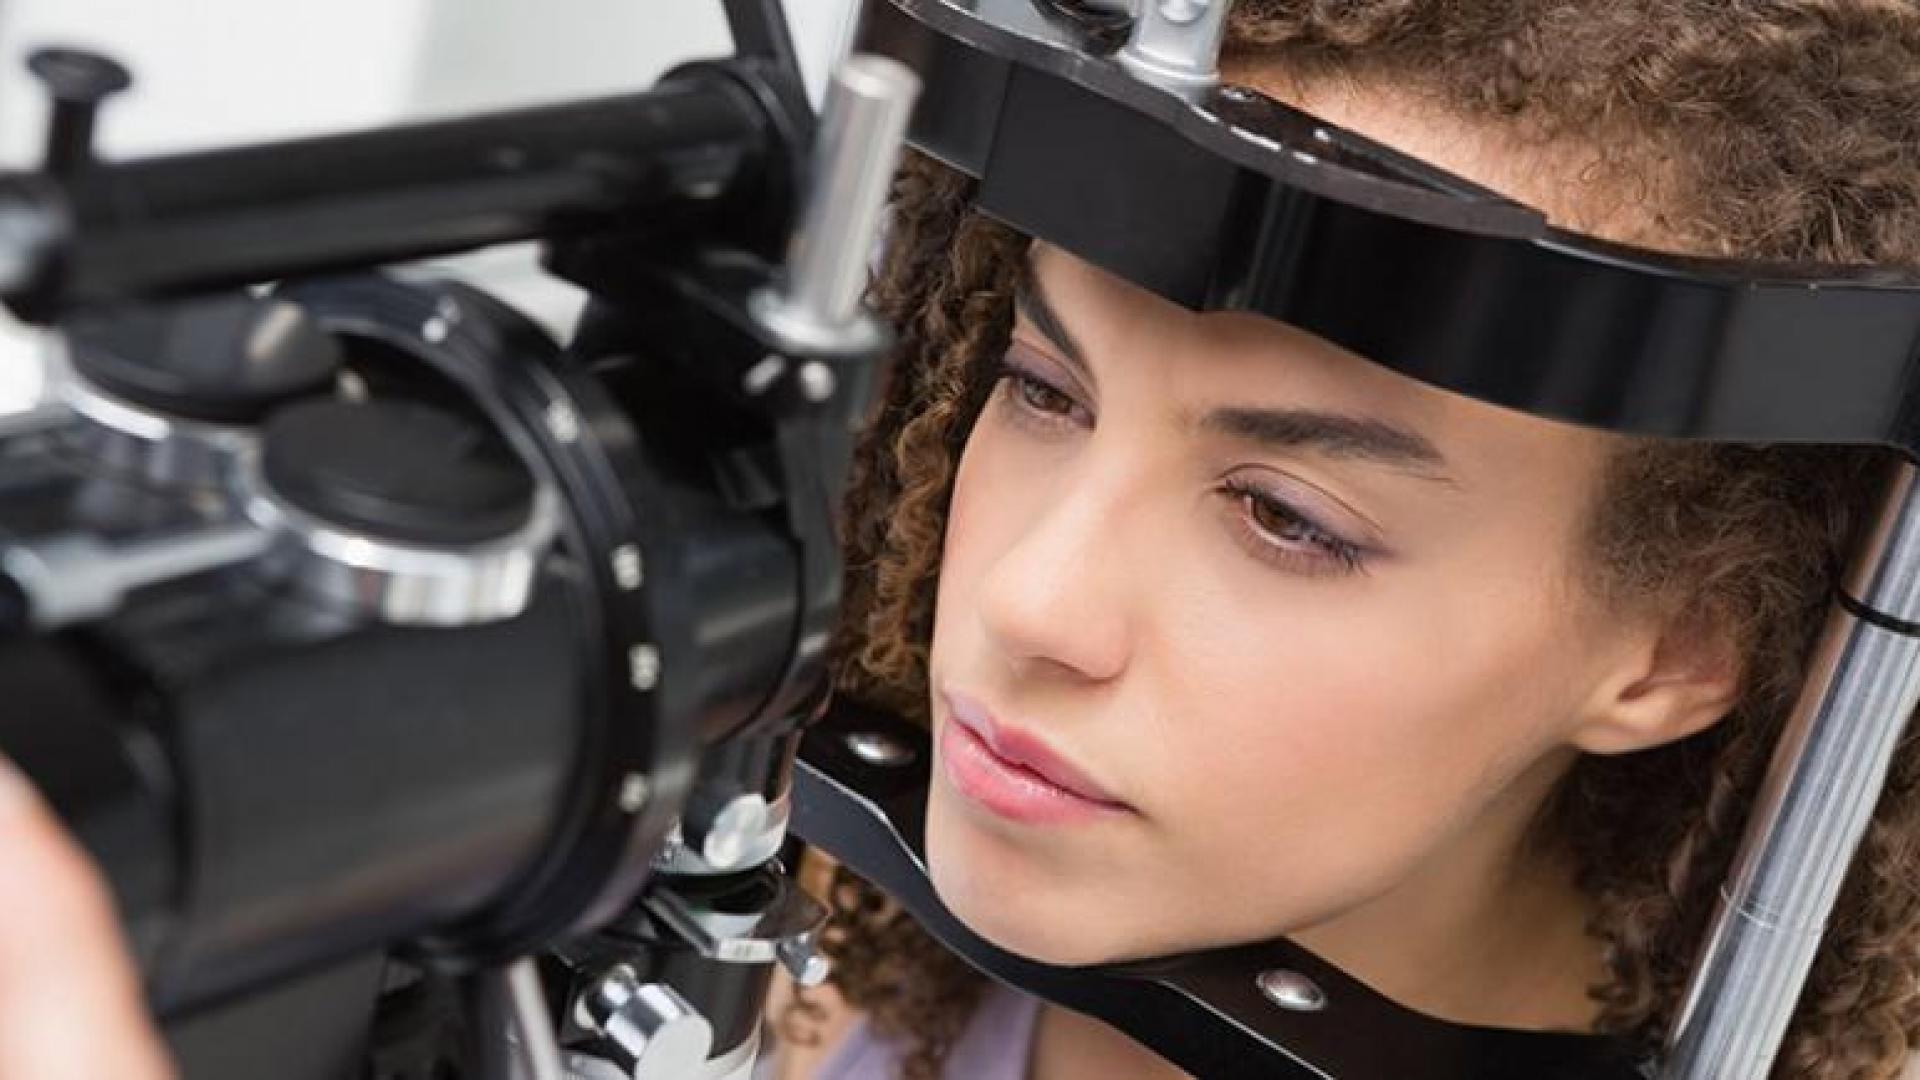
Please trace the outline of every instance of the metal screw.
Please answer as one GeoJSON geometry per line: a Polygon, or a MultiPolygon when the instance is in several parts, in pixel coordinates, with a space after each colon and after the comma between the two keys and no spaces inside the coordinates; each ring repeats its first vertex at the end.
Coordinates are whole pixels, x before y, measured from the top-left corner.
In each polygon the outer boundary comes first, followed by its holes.
{"type": "Polygon", "coordinates": [[[800,368],[798,375],[803,395],[810,402],[818,404],[826,401],[832,397],[837,387],[837,379],[832,369],[818,361],[810,361],[800,368]]]}
{"type": "Polygon", "coordinates": [[[650,786],[645,776],[638,773],[629,773],[623,779],[617,795],[617,804],[624,813],[635,813],[644,807],[650,796],[650,786]]]}
{"type": "Polygon", "coordinates": [[[657,685],[661,670],[661,660],[658,648],[650,644],[639,644],[631,647],[629,653],[630,683],[636,689],[644,692],[654,689],[657,685]]]}
{"type": "Polygon", "coordinates": [[[422,335],[427,342],[437,344],[444,342],[449,332],[448,320],[437,314],[428,318],[422,328],[422,335]]]}
{"type": "Polygon", "coordinates": [[[855,756],[867,764],[878,767],[898,767],[911,763],[915,757],[914,750],[892,737],[883,733],[868,731],[858,731],[845,735],[845,743],[855,756]]]}
{"type": "Polygon", "coordinates": [[[1257,983],[1263,994],[1276,1005],[1293,1011],[1306,1012],[1318,1011],[1326,1005],[1326,995],[1312,980],[1301,974],[1288,969],[1269,969],[1258,976],[1257,983]]]}
{"type": "Polygon", "coordinates": [[[640,587],[643,581],[643,568],[641,552],[635,544],[624,544],[614,550],[611,562],[611,567],[617,583],[622,590],[632,591],[640,587]]]}

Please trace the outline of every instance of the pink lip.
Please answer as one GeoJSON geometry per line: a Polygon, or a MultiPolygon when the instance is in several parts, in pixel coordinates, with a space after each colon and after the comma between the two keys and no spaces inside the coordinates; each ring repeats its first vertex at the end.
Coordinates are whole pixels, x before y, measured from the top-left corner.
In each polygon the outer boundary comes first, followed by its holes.
{"type": "Polygon", "coordinates": [[[941,734],[942,764],[948,780],[960,791],[1003,816],[1034,822],[1060,822],[1132,810],[1035,736],[995,720],[985,706],[963,695],[945,692],[951,722],[941,734]]]}

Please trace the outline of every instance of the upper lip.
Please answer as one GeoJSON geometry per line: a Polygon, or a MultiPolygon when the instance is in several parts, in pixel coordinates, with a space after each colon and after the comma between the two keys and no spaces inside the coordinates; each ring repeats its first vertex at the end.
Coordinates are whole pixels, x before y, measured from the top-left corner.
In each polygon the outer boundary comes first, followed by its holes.
{"type": "Polygon", "coordinates": [[[1000,758],[1030,770],[1057,787],[1092,801],[1122,806],[1127,805],[1091,778],[1079,767],[1052,748],[1038,736],[995,719],[991,710],[982,703],[961,693],[949,690],[945,692],[951,718],[973,732],[1000,758]]]}

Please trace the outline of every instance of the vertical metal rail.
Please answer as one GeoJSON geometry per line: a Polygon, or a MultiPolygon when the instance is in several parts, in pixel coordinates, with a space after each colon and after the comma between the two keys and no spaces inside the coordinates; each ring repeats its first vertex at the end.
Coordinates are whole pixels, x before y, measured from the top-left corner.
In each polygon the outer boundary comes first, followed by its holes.
{"type": "Polygon", "coordinates": [[[1859,554],[1826,626],[1807,679],[1777,748],[1668,1041],[1662,1080],[1761,1080],[1773,1065],[1822,939],[1825,925],[1880,795],[1895,751],[1920,696],[1920,496],[1913,464],[1901,462],[1871,537],[1859,554]]]}

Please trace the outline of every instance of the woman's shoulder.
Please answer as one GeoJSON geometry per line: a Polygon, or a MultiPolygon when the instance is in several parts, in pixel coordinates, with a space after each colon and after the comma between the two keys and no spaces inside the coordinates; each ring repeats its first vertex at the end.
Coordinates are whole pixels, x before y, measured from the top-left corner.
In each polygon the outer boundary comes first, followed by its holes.
{"type": "MultiPolygon", "coordinates": [[[[872,1033],[861,1014],[827,986],[806,991],[807,1017],[786,1020],[799,993],[783,974],[771,990],[766,1015],[769,1034],[763,1056],[772,1063],[757,1074],[757,1080],[895,1080],[906,1047],[872,1033]]],[[[1039,1001],[1010,988],[996,984],[987,992],[947,1057],[945,1075],[973,1080],[1023,1080],[1027,1073],[1039,1001]]]]}
{"type": "Polygon", "coordinates": [[[766,1036],[763,1041],[763,1060],[771,1061],[771,1067],[756,1073],[756,1080],[813,1080],[846,1043],[850,1034],[863,1026],[860,1013],[849,1005],[829,983],[804,992],[805,1012],[801,1011],[799,988],[785,972],[776,970],[764,1013],[766,1036]]]}

